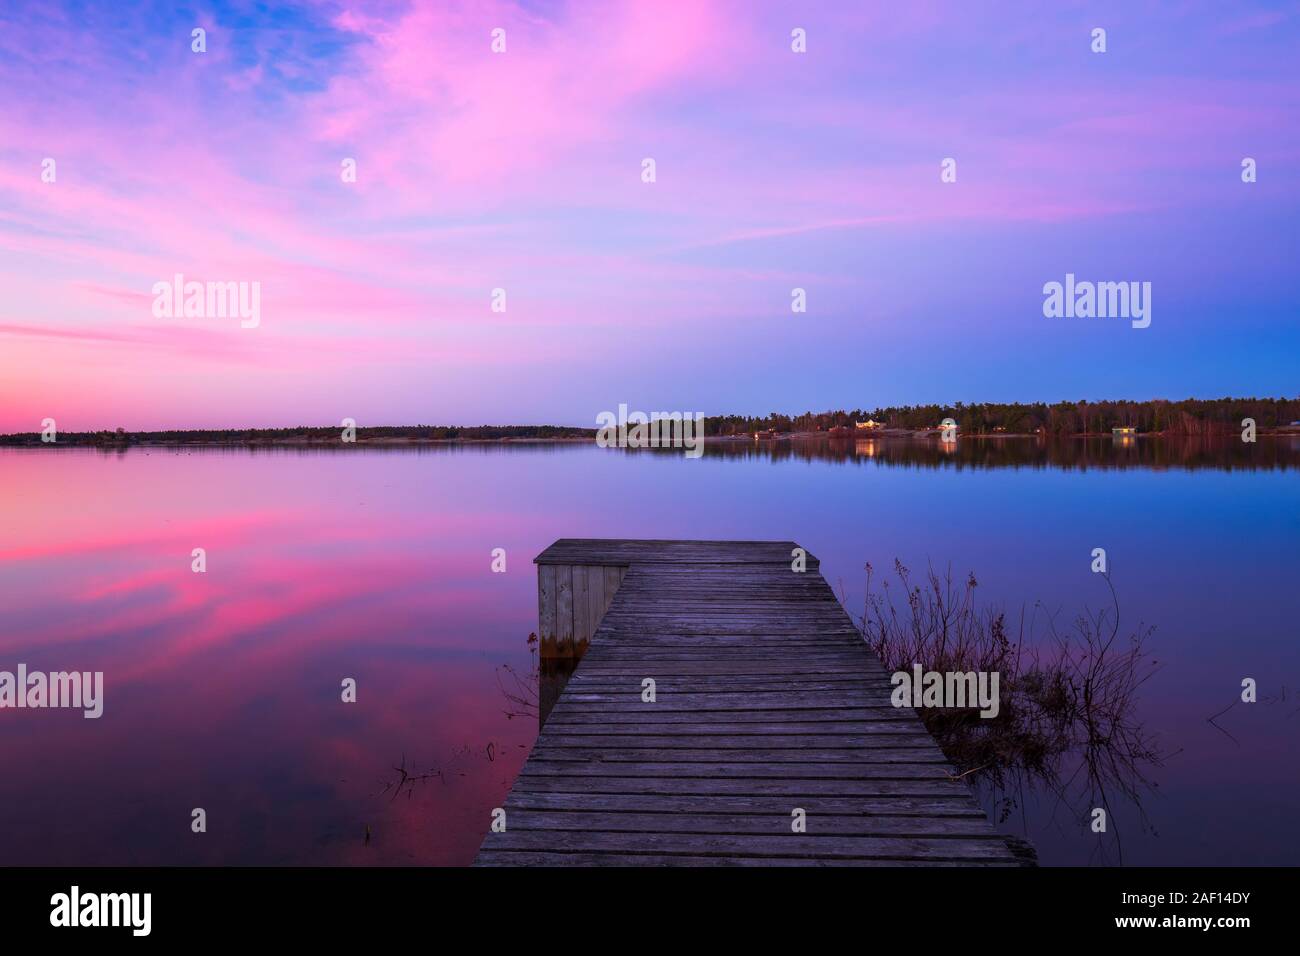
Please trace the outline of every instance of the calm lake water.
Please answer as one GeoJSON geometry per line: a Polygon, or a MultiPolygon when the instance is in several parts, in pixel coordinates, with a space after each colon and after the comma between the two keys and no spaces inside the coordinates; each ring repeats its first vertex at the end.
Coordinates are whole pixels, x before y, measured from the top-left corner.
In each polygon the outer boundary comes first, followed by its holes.
{"type": "MultiPolygon", "coordinates": [[[[106,676],[103,718],[86,721],[80,711],[0,710],[0,864],[468,864],[536,736],[536,720],[518,716],[502,690],[502,664],[528,672],[527,636],[538,624],[533,556],[559,537],[795,539],[822,559],[822,571],[856,617],[862,609],[864,561],[975,572],[981,597],[1014,611],[1041,602],[1067,623],[1080,611],[1110,603],[1103,581],[1089,571],[1092,548],[1106,548],[1126,627],[1142,622],[1157,628],[1148,645],[1160,667],[1141,692],[1139,718],[1172,756],[1149,774],[1157,788],[1143,801],[1150,828],[1121,804],[1114,810],[1126,864],[1300,864],[1295,795],[1300,789],[1300,471],[1300,439],[1263,439],[1255,446],[1077,440],[1048,448],[1032,440],[963,440],[951,453],[921,442],[714,443],[702,459],[565,444],[328,451],[0,449],[0,670],[101,670],[106,676]],[[1206,719],[1237,701],[1244,676],[1259,681],[1260,703],[1233,707],[1212,726],[1206,719]],[[507,549],[508,573],[490,573],[491,549],[507,549]],[[340,681],[357,680],[357,703],[340,701],[340,681]],[[191,551],[206,548],[207,573],[191,573],[191,551]],[[190,832],[194,807],[207,811],[207,833],[190,832]]],[[[1001,826],[1034,842],[1045,865],[1098,862],[1098,844],[1074,812],[1031,790],[1001,826]]]]}

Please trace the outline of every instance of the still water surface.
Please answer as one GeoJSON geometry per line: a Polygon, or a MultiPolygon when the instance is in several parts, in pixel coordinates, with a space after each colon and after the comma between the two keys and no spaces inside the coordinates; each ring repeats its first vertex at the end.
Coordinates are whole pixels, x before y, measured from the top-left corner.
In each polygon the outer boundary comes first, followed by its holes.
{"type": "MultiPolygon", "coordinates": [[[[527,634],[537,628],[534,555],[558,537],[795,539],[822,559],[822,571],[855,616],[862,610],[864,561],[975,572],[982,598],[1014,610],[1041,602],[1067,620],[1110,599],[1089,566],[1092,548],[1106,547],[1125,623],[1155,625],[1150,647],[1160,667],[1142,691],[1138,716],[1171,755],[1153,774],[1146,829],[1121,805],[1115,813],[1126,864],[1298,864],[1300,851],[1294,794],[1300,791],[1300,440],[1281,438],[1217,446],[1144,439],[1120,446],[1105,438],[1044,445],[1032,440],[963,440],[953,451],[922,442],[785,442],[710,446],[702,459],[574,445],[489,445],[333,451],[214,449],[0,450],[0,669],[104,671],[104,717],[86,721],[79,711],[0,710],[0,864],[468,864],[537,734],[502,692],[502,665],[528,672],[527,634]],[[1206,719],[1234,702],[1244,676],[1259,680],[1260,703],[1233,707],[1213,727],[1206,719]],[[491,549],[506,548],[508,572],[490,573],[491,549]],[[340,701],[340,681],[357,680],[357,703],[340,701]],[[207,573],[191,572],[191,551],[206,548],[207,573]],[[206,810],[207,833],[191,833],[191,810],[206,810]]],[[[1044,864],[1097,862],[1097,843],[1072,811],[1033,791],[1020,794],[1002,829],[1032,839],[1044,864]]]]}

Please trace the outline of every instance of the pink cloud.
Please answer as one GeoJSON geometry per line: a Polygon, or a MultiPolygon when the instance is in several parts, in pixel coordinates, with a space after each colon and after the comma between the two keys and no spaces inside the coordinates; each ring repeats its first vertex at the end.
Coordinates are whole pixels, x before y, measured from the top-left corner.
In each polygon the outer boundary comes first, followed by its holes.
{"type": "Polygon", "coordinates": [[[419,394],[450,401],[467,368],[544,387],[559,359],[589,350],[614,316],[623,327],[670,332],[734,321],[761,294],[752,277],[811,274],[879,296],[867,277],[771,259],[772,250],[944,227],[1078,221],[1214,201],[1208,183],[1225,159],[1202,144],[1221,141],[1229,152],[1266,141],[1275,159],[1297,151],[1294,90],[1257,76],[1151,76],[1089,64],[1087,82],[1025,45],[1066,41],[1077,26],[1063,20],[1027,23],[1031,4],[1006,7],[991,31],[971,8],[938,4],[786,7],[703,0],[659,5],[631,2],[537,9],[512,3],[316,6],[346,41],[326,56],[295,30],[233,30],[212,16],[209,55],[192,57],[184,37],[154,35],[142,14],[124,12],[121,30],[143,37],[141,55],[124,58],[111,30],[75,30],[57,13],[0,30],[0,81],[23,90],[44,75],[42,97],[18,97],[0,117],[0,269],[12,294],[0,307],[0,336],[17,345],[0,355],[0,430],[27,426],[40,405],[121,416],[169,395],[177,416],[220,400],[241,416],[256,404],[304,418],[344,368],[347,388],[375,397],[394,387],[415,394],[420,363],[443,384],[419,394]],[[265,326],[252,336],[214,323],[156,321],[148,312],[151,284],[179,272],[193,278],[263,283],[265,326]],[[986,68],[968,85],[933,78],[979,56],[986,68]],[[796,57],[787,46],[795,18],[809,30],[810,54],[796,57]],[[956,156],[961,179],[953,189],[938,184],[938,160],[956,156]],[[510,313],[497,317],[485,306],[492,288],[509,288],[510,313]],[[40,182],[40,159],[57,159],[58,183],[40,182]],[[505,28],[509,52],[492,54],[490,30],[505,28]],[[640,161],[658,161],[658,182],[640,183],[640,161]],[[109,349],[117,374],[95,367],[97,346],[109,349]],[[343,158],[357,159],[358,182],[340,181],[343,158]]]}

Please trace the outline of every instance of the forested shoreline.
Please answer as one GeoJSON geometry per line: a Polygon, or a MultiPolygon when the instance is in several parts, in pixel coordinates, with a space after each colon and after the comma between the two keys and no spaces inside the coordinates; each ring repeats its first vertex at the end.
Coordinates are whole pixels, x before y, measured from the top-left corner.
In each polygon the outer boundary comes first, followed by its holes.
{"type": "Polygon", "coordinates": [[[916,430],[937,428],[945,418],[952,418],[964,434],[1038,434],[1069,435],[1109,433],[1113,427],[1135,427],[1139,432],[1196,435],[1240,433],[1244,418],[1252,418],[1260,429],[1283,427],[1300,419],[1300,398],[1244,398],[1130,401],[1032,403],[935,404],[832,411],[789,416],[775,412],[763,417],[732,416],[708,417],[707,435],[743,434],[758,431],[805,432],[848,427],[871,419],[889,428],[916,430]]]}
{"type": "MultiPolygon", "coordinates": [[[[766,416],[723,415],[706,417],[705,435],[719,437],[763,432],[802,433],[855,427],[858,422],[875,421],[886,428],[915,431],[935,428],[950,417],[965,435],[1044,434],[1059,436],[1109,433],[1115,427],[1134,427],[1138,432],[1191,436],[1240,434],[1243,419],[1253,419],[1259,430],[1285,428],[1300,420],[1299,398],[1240,398],[1097,402],[938,404],[813,412],[792,416],[774,412],[766,416]]],[[[293,428],[125,430],[55,433],[57,445],[133,445],[137,444],[276,445],[340,443],[342,427],[297,426],[293,428]]],[[[597,429],[554,425],[414,426],[355,427],[357,443],[408,442],[560,441],[594,438],[597,429]]],[[[0,446],[44,445],[41,431],[0,435],[0,446]]]]}

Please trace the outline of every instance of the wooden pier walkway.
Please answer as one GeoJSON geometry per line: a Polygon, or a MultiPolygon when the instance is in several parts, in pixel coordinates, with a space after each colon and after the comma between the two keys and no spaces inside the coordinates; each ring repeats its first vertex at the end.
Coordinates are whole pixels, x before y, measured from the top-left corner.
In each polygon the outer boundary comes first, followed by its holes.
{"type": "Polygon", "coordinates": [[[579,665],[549,716],[505,803],[506,829],[486,836],[475,865],[1015,865],[1019,863],[960,781],[912,709],[891,706],[889,679],[823,578],[812,554],[803,573],[792,571],[794,542],[708,542],[562,539],[536,558],[540,568],[624,568],[579,665]],[[655,702],[642,701],[645,678],[655,680],[655,702]],[[796,808],[806,813],[806,833],[793,831],[796,808]]]}

